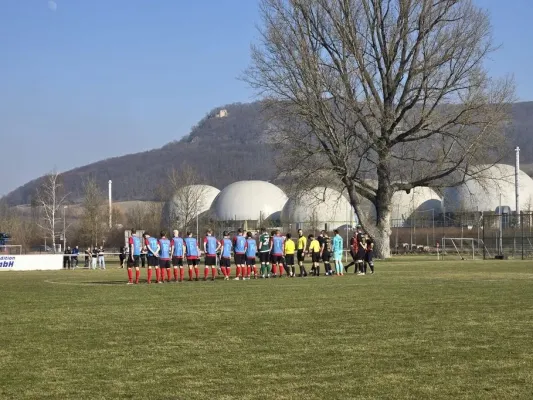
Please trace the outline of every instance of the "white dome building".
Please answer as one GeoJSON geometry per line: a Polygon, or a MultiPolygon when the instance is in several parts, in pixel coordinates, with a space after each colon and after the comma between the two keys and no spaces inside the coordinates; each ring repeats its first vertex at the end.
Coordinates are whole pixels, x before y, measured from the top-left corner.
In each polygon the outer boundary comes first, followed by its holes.
{"type": "MultiPolygon", "coordinates": [[[[512,210],[516,209],[515,193],[515,170],[513,166],[501,164],[492,166],[480,165],[480,179],[471,180],[457,187],[447,188],[444,192],[444,207],[446,212],[479,211],[496,211],[500,204],[500,193],[502,207],[508,207],[512,210]]],[[[533,179],[528,176],[524,171],[519,171],[520,191],[520,206],[523,211],[531,210],[533,203],[533,179]]]]}
{"type": "Polygon", "coordinates": [[[280,212],[287,201],[287,197],[281,189],[274,185],[265,181],[251,180],[249,181],[241,181],[233,183],[222,190],[215,199],[211,207],[211,212],[218,221],[256,221],[268,219],[279,219],[280,212]]]}
{"type": "Polygon", "coordinates": [[[189,185],[177,190],[171,200],[164,205],[163,214],[163,221],[173,222],[178,221],[182,223],[187,219],[193,218],[209,210],[215,198],[220,192],[220,190],[212,186],[206,185],[189,185]]]}
{"type": "Polygon", "coordinates": [[[322,187],[315,187],[299,196],[290,198],[285,205],[281,213],[281,217],[285,222],[297,224],[312,223],[316,224],[315,228],[320,230],[325,229],[332,230],[344,225],[351,225],[353,222],[353,213],[350,204],[344,195],[334,189],[322,187]]]}

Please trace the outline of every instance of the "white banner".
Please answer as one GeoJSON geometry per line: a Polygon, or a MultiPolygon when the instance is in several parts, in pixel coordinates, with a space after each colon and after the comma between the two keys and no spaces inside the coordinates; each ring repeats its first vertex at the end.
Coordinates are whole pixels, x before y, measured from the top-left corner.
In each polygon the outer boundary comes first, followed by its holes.
{"type": "Polygon", "coordinates": [[[0,255],[0,271],[20,271],[43,270],[61,270],[63,266],[63,255],[59,254],[54,254],[52,255],[46,254],[44,255],[0,255]]]}

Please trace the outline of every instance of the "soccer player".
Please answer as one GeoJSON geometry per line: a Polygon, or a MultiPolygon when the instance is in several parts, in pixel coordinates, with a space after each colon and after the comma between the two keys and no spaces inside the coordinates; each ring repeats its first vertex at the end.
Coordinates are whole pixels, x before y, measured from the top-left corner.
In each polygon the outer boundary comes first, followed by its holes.
{"type": "Polygon", "coordinates": [[[135,267],[135,283],[138,284],[140,276],[139,263],[140,256],[142,245],[141,238],[136,235],[136,229],[131,229],[131,235],[128,242],[129,244],[129,257],[127,270],[128,276],[128,284],[133,284],[132,268],[135,267]]]}
{"type": "Polygon", "coordinates": [[[284,243],[283,237],[280,235],[280,231],[278,229],[272,238],[271,243],[271,247],[273,271],[274,277],[276,273],[276,268],[280,267],[279,268],[279,277],[282,277],[283,267],[284,243]]]}
{"type": "Polygon", "coordinates": [[[197,239],[193,237],[192,232],[187,232],[187,237],[184,241],[185,243],[185,247],[187,262],[189,270],[189,281],[192,281],[193,269],[194,267],[195,280],[198,281],[199,279],[199,266],[198,268],[200,253],[200,248],[199,250],[197,239]]]}
{"type": "Polygon", "coordinates": [[[172,262],[174,270],[174,277],[176,281],[178,274],[178,268],[179,270],[179,282],[183,282],[184,277],[183,262],[184,255],[185,251],[184,252],[185,246],[184,241],[179,235],[179,231],[174,229],[173,234],[174,236],[172,240],[171,245],[172,262]]]}
{"type": "Polygon", "coordinates": [[[270,262],[269,264],[270,256],[270,236],[264,227],[260,229],[261,233],[259,239],[259,257],[261,265],[260,273],[262,278],[270,277],[270,262]]]}
{"type": "Polygon", "coordinates": [[[332,242],[332,247],[335,265],[336,274],[339,276],[344,276],[344,268],[342,263],[343,241],[342,237],[339,234],[339,230],[334,230],[334,236],[332,242]]]}
{"type": "Polygon", "coordinates": [[[204,281],[206,281],[208,276],[209,271],[209,267],[211,267],[211,280],[214,281],[216,273],[216,267],[217,253],[221,246],[221,244],[212,234],[212,230],[208,229],[206,233],[203,244],[205,256],[204,281]]]}
{"type": "Polygon", "coordinates": [[[314,238],[313,234],[308,235],[309,247],[308,251],[311,256],[312,262],[312,275],[315,277],[318,270],[319,272],[320,254],[321,248],[318,240],[314,238]]]}
{"type": "MultiPolygon", "coordinates": [[[[171,280],[171,244],[170,240],[166,236],[166,232],[162,231],[160,232],[159,247],[159,264],[161,272],[166,270],[167,276],[167,281],[170,282],[171,280]]],[[[164,281],[164,276],[162,277],[163,281],[164,281]]],[[[176,274],[175,279],[176,281],[176,274]]]]}
{"type": "Polygon", "coordinates": [[[162,283],[162,275],[161,270],[159,266],[158,257],[160,248],[159,245],[159,241],[155,237],[151,237],[146,231],[144,234],[145,243],[147,250],[148,271],[147,272],[147,280],[149,284],[151,283],[152,273],[152,267],[154,267],[156,272],[156,283],[162,283]]]}
{"type": "Polygon", "coordinates": [[[355,270],[354,273],[358,273],[358,268],[356,260],[358,248],[357,233],[357,231],[354,231],[352,238],[350,240],[350,253],[352,258],[352,262],[345,266],[345,270],[347,274],[348,268],[353,265],[355,266],[355,270]]]}
{"type": "Polygon", "coordinates": [[[228,232],[224,230],[223,235],[223,239],[221,245],[221,253],[220,264],[222,272],[224,276],[224,280],[229,280],[230,275],[231,271],[231,253],[233,245],[228,232]]]}
{"type": "Polygon", "coordinates": [[[365,242],[365,262],[364,267],[363,274],[366,274],[366,266],[367,262],[370,269],[370,274],[374,274],[373,252],[374,243],[372,238],[368,235],[365,242]]]}
{"type": "Polygon", "coordinates": [[[233,240],[234,252],[234,258],[236,266],[236,275],[235,280],[240,280],[240,276],[244,281],[245,274],[244,272],[246,267],[245,263],[246,243],[246,239],[241,228],[239,228],[237,232],[237,236],[235,236],[233,240]]]}
{"type": "Polygon", "coordinates": [[[356,255],[356,261],[358,265],[358,270],[357,275],[364,275],[364,265],[366,253],[365,249],[366,247],[364,241],[364,235],[360,226],[358,226],[357,229],[357,243],[358,249],[356,255]]]}
{"type": "Polygon", "coordinates": [[[294,277],[295,275],[294,257],[295,249],[295,244],[290,233],[287,233],[286,236],[285,244],[284,248],[285,252],[285,260],[287,267],[289,270],[290,277],[294,277]]]}
{"type": "Polygon", "coordinates": [[[256,257],[257,249],[257,244],[255,240],[252,236],[252,232],[247,232],[246,247],[246,279],[249,280],[253,269],[254,279],[257,279],[256,257]]]}
{"type": "MultiPolygon", "coordinates": [[[[321,258],[324,263],[325,275],[328,276],[332,275],[332,271],[330,263],[332,250],[332,246],[331,239],[328,235],[326,231],[322,231],[321,236],[322,240],[317,240],[321,246],[321,255],[320,253],[321,258]]],[[[318,266],[317,271],[317,276],[321,275],[320,274],[320,266],[318,266]]],[[[320,239],[320,235],[319,238],[320,239]]]]}
{"type": "Polygon", "coordinates": [[[303,233],[302,229],[298,229],[298,234],[299,238],[298,239],[297,258],[299,266],[300,273],[300,277],[307,276],[307,272],[304,265],[306,248],[307,246],[307,239],[303,234],[303,233]]]}

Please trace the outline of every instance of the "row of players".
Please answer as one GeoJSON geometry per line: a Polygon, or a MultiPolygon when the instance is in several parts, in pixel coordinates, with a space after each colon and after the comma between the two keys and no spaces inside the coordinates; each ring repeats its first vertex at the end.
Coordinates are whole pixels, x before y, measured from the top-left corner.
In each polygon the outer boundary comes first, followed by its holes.
{"type": "MultiPolygon", "coordinates": [[[[313,276],[320,276],[320,261],[324,263],[326,276],[336,275],[342,276],[351,265],[356,265],[354,273],[366,274],[366,263],[370,268],[370,273],[374,272],[372,255],[373,251],[373,242],[371,238],[365,238],[360,228],[355,232],[350,244],[350,250],[353,262],[344,267],[342,262],[343,248],[343,240],[336,229],[331,239],[324,230],[316,239],[312,233],[306,237],[300,229],[296,245],[289,233],[283,237],[278,229],[269,235],[263,227],[258,240],[254,239],[251,231],[245,234],[240,228],[232,240],[227,232],[223,232],[223,239],[219,241],[213,234],[211,230],[207,231],[203,243],[203,253],[205,257],[204,280],[207,280],[211,269],[211,280],[215,280],[217,272],[221,272],[225,280],[229,280],[231,272],[231,256],[233,252],[236,269],[235,280],[246,280],[260,276],[266,278],[283,276],[283,270],[289,278],[296,276],[295,263],[295,254],[298,262],[300,278],[308,276],[304,263],[306,254],[311,257],[312,265],[310,273],[313,276]],[[259,276],[256,264],[256,257],[259,257],[261,267],[259,276]],[[335,271],[331,266],[331,259],[335,266],[335,271]]],[[[184,239],[175,229],[173,239],[168,239],[165,232],[161,232],[159,240],[145,232],[142,237],[137,236],[135,229],[131,229],[132,235],[129,239],[128,274],[128,284],[139,283],[140,275],[139,262],[144,246],[147,250],[148,267],[147,274],[147,282],[152,283],[152,266],[155,270],[157,283],[171,281],[173,272],[174,281],[184,281],[184,261],[187,265],[189,281],[199,280],[199,265],[202,252],[196,239],[189,231],[184,239]],[[135,282],[133,278],[133,269],[135,269],[135,282]]]]}

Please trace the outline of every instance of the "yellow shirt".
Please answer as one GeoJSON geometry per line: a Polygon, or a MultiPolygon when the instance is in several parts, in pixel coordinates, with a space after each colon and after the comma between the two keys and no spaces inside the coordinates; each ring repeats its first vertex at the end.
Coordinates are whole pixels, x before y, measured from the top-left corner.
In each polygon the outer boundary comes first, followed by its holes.
{"type": "Polygon", "coordinates": [[[303,236],[298,239],[298,250],[305,250],[307,243],[307,238],[304,236],[303,236]]]}
{"type": "Polygon", "coordinates": [[[293,240],[291,239],[287,239],[285,242],[285,254],[288,255],[293,255],[295,251],[295,244],[293,240]]]}
{"type": "Polygon", "coordinates": [[[320,245],[318,241],[319,240],[313,239],[310,244],[309,247],[309,252],[313,252],[318,253],[320,252],[320,245]]]}

